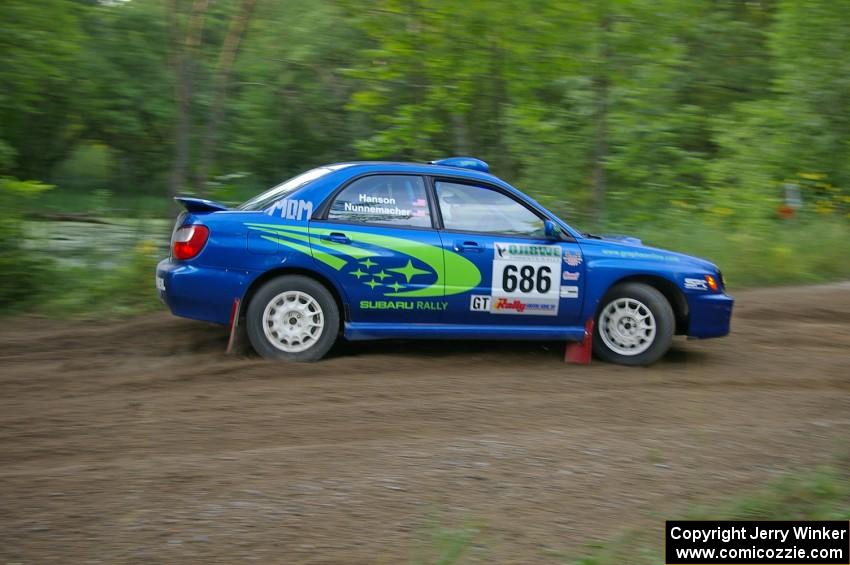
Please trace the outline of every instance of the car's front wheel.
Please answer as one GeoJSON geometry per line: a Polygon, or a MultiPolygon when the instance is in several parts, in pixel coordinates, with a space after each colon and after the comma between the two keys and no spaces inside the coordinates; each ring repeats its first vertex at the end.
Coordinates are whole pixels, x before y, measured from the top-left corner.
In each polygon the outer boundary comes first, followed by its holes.
{"type": "Polygon", "coordinates": [[[307,362],[319,360],[330,350],[337,338],[339,327],[339,310],[333,297],[326,287],[314,279],[297,275],[290,275],[273,279],[262,286],[250,301],[246,315],[246,326],[248,337],[256,352],[265,358],[307,362]]]}
{"type": "Polygon", "coordinates": [[[669,350],[675,328],[675,317],[671,306],[663,294],[651,286],[641,283],[624,283],[613,288],[604,298],[596,320],[593,343],[594,353],[603,360],[624,365],[649,365],[661,358],[669,350]]]}

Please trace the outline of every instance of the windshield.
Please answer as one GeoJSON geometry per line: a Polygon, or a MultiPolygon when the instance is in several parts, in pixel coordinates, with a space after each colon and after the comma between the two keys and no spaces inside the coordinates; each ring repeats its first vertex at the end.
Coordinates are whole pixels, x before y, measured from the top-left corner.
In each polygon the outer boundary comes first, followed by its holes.
{"type": "Polygon", "coordinates": [[[263,210],[270,204],[279,199],[293,192],[304,185],[340,168],[345,165],[336,165],[316,168],[303,173],[292,178],[256,196],[237,207],[238,210],[253,211],[263,210]]]}

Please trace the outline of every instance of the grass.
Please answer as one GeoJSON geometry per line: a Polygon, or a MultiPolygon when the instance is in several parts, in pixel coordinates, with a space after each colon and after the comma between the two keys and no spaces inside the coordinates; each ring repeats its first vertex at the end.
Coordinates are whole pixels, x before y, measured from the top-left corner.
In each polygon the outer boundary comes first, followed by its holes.
{"type": "Polygon", "coordinates": [[[40,195],[38,201],[38,211],[43,214],[83,214],[92,216],[109,218],[115,216],[141,218],[164,218],[176,215],[176,209],[171,199],[166,196],[157,196],[145,194],[117,194],[106,191],[98,190],[82,193],[57,188],[40,195]]]}
{"type": "Polygon", "coordinates": [[[34,312],[60,318],[84,317],[89,318],[114,318],[154,311],[163,308],[154,290],[154,273],[158,258],[154,247],[147,242],[141,242],[128,251],[125,261],[106,267],[96,265],[63,267],[62,272],[62,285],[58,292],[50,292],[30,310],[34,312]]]}
{"type": "Polygon", "coordinates": [[[20,224],[20,237],[6,239],[5,253],[0,254],[0,312],[3,316],[29,312],[59,318],[82,317],[90,318],[126,316],[158,309],[161,305],[154,289],[154,271],[157,261],[167,255],[171,221],[147,219],[126,220],[111,218],[108,224],[38,220],[27,221],[20,224]]]}
{"type": "MultiPolygon", "coordinates": [[[[51,234],[55,241],[46,247],[45,255],[58,260],[56,267],[45,271],[46,276],[62,278],[61,293],[53,292],[43,300],[36,300],[36,310],[64,317],[84,315],[106,316],[127,315],[149,311],[158,307],[152,281],[156,259],[167,254],[166,246],[171,222],[163,220],[123,220],[116,218],[110,226],[51,222],[40,232],[51,234]]],[[[666,229],[644,225],[635,232],[646,244],[670,249],[710,259],[720,267],[733,291],[748,287],[787,284],[809,284],[850,278],[850,261],[845,260],[850,244],[850,226],[840,222],[824,222],[813,224],[783,225],[749,232],[729,231],[701,224],[666,229]]]]}
{"type": "Polygon", "coordinates": [[[847,520],[850,516],[850,466],[846,460],[832,466],[805,473],[788,475],[754,492],[713,505],[695,507],[681,516],[660,517],[658,528],[630,530],[609,541],[591,545],[583,556],[570,562],[574,565],[602,565],[626,563],[653,565],[664,562],[663,553],[663,521],[667,519],[712,520],[847,520]]]}
{"type": "Polygon", "coordinates": [[[850,262],[845,258],[850,247],[850,223],[835,219],[827,220],[814,218],[804,223],[790,223],[771,222],[746,228],[723,228],[694,222],[686,225],[646,225],[637,227],[631,232],[641,238],[645,244],[668,249],[708,259],[718,265],[733,289],[784,284],[810,284],[850,278],[850,262]]]}
{"type": "Polygon", "coordinates": [[[433,519],[422,532],[416,545],[411,561],[415,565],[452,565],[463,562],[469,557],[482,557],[481,552],[487,550],[479,543],[482,534],[480,526],[468,525],[457,527],[448,527],[442,526],[433,519]]]}
{"type": "MultiPolygon", "coordinates": [[[[636,565],[655,565],[663,562],[663,535],[664,521],[670,519],[703,520],[850,520],[850,460],[843,458],[830,466],[803,473],[789,474],[754,491],[709,504],[694,507],[684,512],[673,515],[657,517],[657,526],[652,528],[630,529],[607,541],[591,544],[578,556],[572,558],[559,552],[548,554],[552,561],[574,565],[618,565],[624,563],[636,565]]],[[[421,531],[410,562],[416,564],[453,565],[466,562],[488,562],[494,557],[493,548],[488,546],[496,540],[487,539],[486,524],[449,527],[432,518],[421,531]]]]}
{"type": "MultiPolygon", "coordinates": [[[[152,281],[156,258],[164,256],[174,210],[168,198],[143,195],[119,196],[101,190],[82,194],[55,190],[39,195],[36,209],[42,214],[59,213],[81,213],[109,220],[109,225],[61,222],[38,219],[24,222],[24,248],[29,260],[40,264],[40,269],[17,269],[23,273],[0,277],[0,296],[5,296],[2,285],[21,286],[21,277],[30,274],[37,279],[28,288],[49,290],[42,296],[25,296],[29,302],[5,307],[5,314],[31,309],[59,316],[104,316],[127,315],[147,311],[158,307],[152,281]],[[63,281],[57,292],[54,281],[58,279],[63,281]]],[[[722,227],[703,222],[685,220],[680,217],[667,224],[647,223],[632,226],[622,225],[601,232],[619,232],[641,237],[645,244],[707,258],[721,267],[732,290],[757,286],[816,283],[850,278],[850,261],[845,260],[850,244],[850,223],[838,218],[811,217],[790,222],[766,221],[737,228],[722,227]]]]}

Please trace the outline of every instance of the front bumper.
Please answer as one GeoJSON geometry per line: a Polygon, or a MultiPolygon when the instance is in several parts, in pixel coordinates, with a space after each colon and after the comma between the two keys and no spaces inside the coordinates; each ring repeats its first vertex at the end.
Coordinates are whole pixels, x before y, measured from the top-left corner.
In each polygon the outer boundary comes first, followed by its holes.
{"type": "Polygon", "coordinates": [[[247,272],[213,268],[166,259],[157,264],[156,275],[156,286],[159,297],[169,308],[174,315],[221,324],[229,324],[234,299],[243,297],[251,278],[247,272]]]}
{"type": "Polygon", "coordinates": [[[711,338],[729,335],[734,298],[725,294],[716,294],[701,293],[687,295],[689,311],[688,337],[699,338],[711,338]]]}

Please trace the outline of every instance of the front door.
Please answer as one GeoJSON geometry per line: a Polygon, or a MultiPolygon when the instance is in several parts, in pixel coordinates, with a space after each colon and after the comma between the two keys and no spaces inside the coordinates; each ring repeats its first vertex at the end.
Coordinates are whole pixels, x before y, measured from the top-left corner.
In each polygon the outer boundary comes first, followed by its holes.
{"type": "Polygon", "coordinates": [[[309,226],[311,247],[318,269],[341,284],[349,306],[349,317],[352,322],[409,323],[437,323],[445,310],[443,250],[438,232],[432,226],[431,208],[423,177],[415,175],[395,175],[379,174],[358,178],[340,191],[320,219],[311,221],[309,226]]]}
{"type": "Polygon", "coordinates": [[[457,281],[447,267],[446,290],[447,311],[444,321],[456,324],[471,324],[525,326],[579,326],[583,293],[584,267],[580,250],[576,242],[549,240],[544,233],[544,220],[534,211],[508,194],[493,187],[438,180],[435,187],[444,227],[441,235],[446,253],[459,255],[474,263],[481,275],[476,287],[457,293],[452,290],[462,290],[462,281],[457,281]]]}

